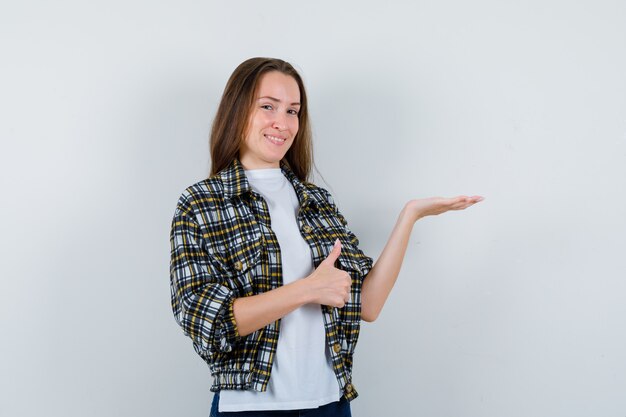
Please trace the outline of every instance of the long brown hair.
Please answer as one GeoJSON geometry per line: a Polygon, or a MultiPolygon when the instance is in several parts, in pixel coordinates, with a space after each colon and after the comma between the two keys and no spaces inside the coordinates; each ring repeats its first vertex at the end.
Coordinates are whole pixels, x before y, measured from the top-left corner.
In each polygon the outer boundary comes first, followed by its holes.
{"type": "Polygon", "coordinates": [[[293,78],[299,86],[301,107],[298,114],[299,126],[298,131],[290,148],[283,159],[301,181],[308,181],[313,163],[312,137],[308,114],[308,106],[305,88],[301,77],[291,64],[280,59],[261,57],[254,57],[243,62],[234,70],[226,85],[212,127],[210,138],[211,168],[210,176],[214,175],[229,165],[238,155],[239,149],[243,141],[259,80],[262,75],[271,71],[278,71],[293,78]]]}

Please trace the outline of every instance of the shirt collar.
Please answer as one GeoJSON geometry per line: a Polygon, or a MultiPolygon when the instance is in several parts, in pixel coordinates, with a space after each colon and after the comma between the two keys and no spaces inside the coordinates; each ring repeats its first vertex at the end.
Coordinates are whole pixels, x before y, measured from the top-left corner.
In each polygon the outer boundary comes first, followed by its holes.
{"type": "MultiPolygon", "coordinates": [[[[225,199],[229,199],[249,193],[252,189],[245,174],[243,166],[236,156],[231,163],[218,174],[221,178],[224,189],[224,195],[225,199]]],[[[293,186],[301,205],[311,204],[323,204],[323,197],[312,183],[300,181],[284,160],[280,160],[280,165],[281,171],[293,186]]]]}

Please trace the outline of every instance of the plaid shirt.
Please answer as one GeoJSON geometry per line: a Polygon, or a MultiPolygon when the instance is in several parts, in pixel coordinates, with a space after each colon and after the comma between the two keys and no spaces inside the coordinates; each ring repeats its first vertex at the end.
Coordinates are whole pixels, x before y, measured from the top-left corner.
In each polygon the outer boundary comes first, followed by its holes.
{"type": "MultiPolygon", "coordinates": [[[[279,335],[280,319],[246,336],[239,336],[233,313],[233,299],[267,292],[282,285],[281,253],[277,238],[271,228],[269,211],[263,197],[252,190],[239,160],[235,158],[229,166],[217,174],[188,187],[179,198],[172,223],[170,276],[172,309],[177,322],[192,340],[196,351],[209,366],[214,379],[211,391],[223,389],[249,389],[265,391],[269,381],[279,335]]],[[[352,278],[351,299],[342,309],[322,305],[326,339],[334,371],[344,396],[350,401],[358,395],[351,382],[353,355],[360,329],[362,281],[372,267],[372,260],[358,248],[359,240],[347,227],[347,223],[328,191],[309,182],[301,182],[282,160],[279,167],[293,186],[299,201],[297,220],[303,239],[309,244],[315,269],[328,255],[338,237],[343,247],[335,266],[350,273],[352,278]]]]}

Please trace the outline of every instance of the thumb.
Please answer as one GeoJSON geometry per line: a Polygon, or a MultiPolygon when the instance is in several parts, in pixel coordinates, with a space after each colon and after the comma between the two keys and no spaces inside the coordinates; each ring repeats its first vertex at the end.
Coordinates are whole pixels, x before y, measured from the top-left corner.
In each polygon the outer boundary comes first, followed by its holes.
{"type": "Polygon", "coordinates": [[[339,240],[340,239],[336,239],[333,248],[327,257],[325,261],[326,262],[331,263],[329,264],[334,265],[334,263],[340,254],[341,250],[341,244],[339,240]]]}

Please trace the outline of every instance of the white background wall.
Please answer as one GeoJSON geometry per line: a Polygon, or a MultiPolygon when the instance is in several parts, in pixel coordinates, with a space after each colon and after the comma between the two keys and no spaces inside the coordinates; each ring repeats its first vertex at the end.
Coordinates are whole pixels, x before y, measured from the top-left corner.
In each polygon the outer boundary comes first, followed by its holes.
{"type": "Polygon", "coordinates": [[[626,196],[626,2],[614,0],[335,2],[253,2],[127,1],[3,2],[0,7],[1,273],[0,416],[208,416],[211,397],[209,371],[175,323],[169,304],[169,227],[179,192],[208,173],[208,130],[226,80],[239,63],[252,56],[281,57],[301,70],[310,96],[317,166],[347,219],[365,252],[377,259],[405,201],[435,195],[482,194],[487,200],[468,210],[422,220],[415,226],[400,277],[379,321],[364,325],[355,360],[355,384],[361,396],[352,403],[354,416],[507,417],[563,416],[626,417],[626,196]]]}

